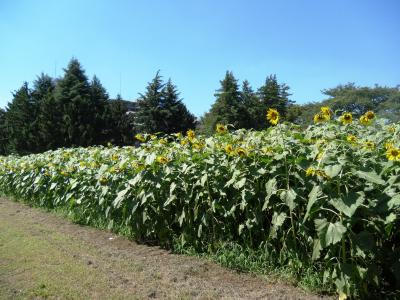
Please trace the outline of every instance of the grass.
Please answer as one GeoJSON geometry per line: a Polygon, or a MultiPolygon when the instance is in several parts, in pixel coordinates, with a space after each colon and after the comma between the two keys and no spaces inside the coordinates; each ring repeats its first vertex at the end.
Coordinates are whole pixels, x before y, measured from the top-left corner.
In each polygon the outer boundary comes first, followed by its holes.
{"type": "MultiPolygon", "coordinates": [[[[39,240],[33,236],[28,237],[20,235],[17,228],[9,228],[0,235],[0,244],[4,243],[12,237],[13,243],[7,243],[7,247],[0,247],[0,256],[10,260],[8,269],[2,269],[0,276],[16,272],[22,268],[33,270],[39,269],[40,265],[49,261],[54,261],[54,266],[48,271],[28,275],[37,278],[36,283],[27,287],[25,283],[21,289],[18,285],[14,286],[14,291],[0,289],[1,294],[10,295],[17,290],[23,290],[22,298],[38,297],[45,298],[58,296],[62,298],[86,298],[86,293],[84,289],[69,289],[84,281],[89,285],[97,284],[99,289],[107,285],[105,278],[101,278],[101,274],[96,274],[93,269],[71,257],[67,257],[62,261],[65,254],[53,249],[47,241],[39,240]],[[24,262],[13,257],[33,257],[32,261],[24,262]]],[[[182,246],[178,241],[174,241],[171,250],[175,253],[204,258],[239,272],[249,272],[265,278],[270,282],[286,282],[310,292],[320,294],[330,294],[334,293],[333,287],[324,284],[318,271],[309,266],[304,266],[300,261],[292,266],[278,267],[266,253],[263,249],[254,250],[232,243],[221,244],[213,249],[202,251],[189,247],[182,246]]],[[[20,201],[29,205],[70,220],[77,224],[86,225],[104,230],[110,230],[108,220],[104,217],[97,217],[88,221],[78,209],[71,210],[67,207],[57,207],[53,209],[44,208],[25,201],[20,201]]],[[[124,225],[115,224],[110,231],[134,240],[129,227],[124,225]]],[[[54,241],[65,239],[65,236],[58,236],[54,233],[48,238],[54,241]]],[[[17,281],[30,282],[27,277],[17,281]]],[[[5,226],[0,219],[0,228],[5,226]]]]}
{"type": "MultiPolygon", "coordinates": [[[[205,251],[200,251],[192,247],[182,246],[179,240],[175,240],[171,246],[171,250],[175,253],[204,258],[223,266],[241,272],[247,272],[262,276],[269,281],[284,281],[313,293],[330,295],[335,293],[334,286],[322,282],[320,271],[313,266],[305,266],[300,259],[291,259],[297,263],[287,266],[277,267],[277,263],[272,261],[273,258],[269,255],[262,248],[256,250],[249,248],[245,248],[238,244],[234,243],[224,243],[219,245],[213,249],[210,248],[205,251]]],[[[65,207],[58,207],[52,210],[47,208],[47,212],[52,212],[62,217],[67,218],[76,223],[84,225],[88,225],[103,230],[110,230],[109,225],[109,221],[105,218],[98,217],[88,222],[82,215],[79,210],[70,211],[65,207]]],[[[126,237],[132,240],[136,240],[132,234],[130,228],[125,225],[115,224],[111,230],[115,233],[126,237]]]]}

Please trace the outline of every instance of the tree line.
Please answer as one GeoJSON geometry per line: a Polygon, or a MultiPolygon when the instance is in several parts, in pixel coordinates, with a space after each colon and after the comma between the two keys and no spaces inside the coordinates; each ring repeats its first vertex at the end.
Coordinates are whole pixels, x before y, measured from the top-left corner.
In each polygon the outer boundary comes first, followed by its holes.
{"type": "Polygon", "coordinates": [[[388,121],[395,122],[400,121],[400,87],[394,87],[359,87],[352,83],[321,91],[328,98],[321,102],[314,102],[303,104],[297,104],[290,100],[290,88],[287,84],[278,82],[276,75],[269,75],[262,86],[254,90],[246,79],[240,84],[231,71],[227,71],[215,94],[215,101],[208,112],[198,120],[187,108],[180,97],[178,89],[169,78],[165,83],[158,71],[155,76],[148,84],[143,94],[134,102],[126,101],[119,95],[112,100],[96,75],[90,81],[78,60],[73,58],[69,63],[61,78],[53,78],[45,74],[38,76],[31,88],[26,82],[14,92],[12,100],[4,110],[0,108],[0,154],[4,155],[13,153],[24,154],[41,152],[62,147],[70,147],[111,144],[120,145],[131,145],[135,143],[135,133],[170,133],[185,132],[189,129],[194,129],[203,134],[213,134],[217,123],[229,124],[236,129],[243,128],[261,130],[269,126],[264,115],[268,108],[274,108],[279,111],[282,121],[287,121],[306,126],[313,120],[313,115],[319,111],[320,106],[329,106],[335,111],[350,111],[357,117],[369,110],[373,110],[388,121]]]}

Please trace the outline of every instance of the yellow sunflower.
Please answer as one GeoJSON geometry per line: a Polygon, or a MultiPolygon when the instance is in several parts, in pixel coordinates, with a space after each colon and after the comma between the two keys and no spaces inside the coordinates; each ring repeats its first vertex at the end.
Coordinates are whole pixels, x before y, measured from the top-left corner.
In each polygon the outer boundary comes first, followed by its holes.
{"type": "Polygon", "coordinates": [[[143,135],[139,134],[136,134],[135,137],[136,139],[142,142],[145,142],[145,137],[144,139],[143,135]]]}
{"type": "Polygon", "coordinates": [[[359,120],[362,125],[369,125],[371,123],[372,119],[369,119],[366,115],[362,115],[364,116],[361,116],[359,120]]]}
{"type": "Polygon", "coordinates": [[[188,130],[186,134],[190,141],[191,140],[195,138],[195,132],[191,129],[189,130],[188,130]]]}
{"type": "Polygon", "coordinates": [[[166,164],[168,161],[168,159],[164,156],[158,156],[157,159],[156,159],[158,163],[162,164],[166,164]]]}
{"type": "Polygon", "coordinates": [[[348,124],[351,124],[352,122],[353,117],[351,113],[347,112],[345,112],[345,114],[344,112],[340,118],[340,120],[344,125],[348,124]]]}
{"type": "Polygon", "coordinates": [[[273,125],[277,125],[277,124],[279,121],[280,116],[279,112],[275,109],[269,108],[267,112],[267,120],[273,125]]]}
{"type": "Polygon", "coordinates": [[[324,106],[320,108],[321,113],[326,116],[327,116],[328,121],[329,120],[332,114],[332,113],[331,109],[327,106],[324,106]]]}
{"type": "Polygon", "coordinates": [[[225,150],[227,154],[232,154],[232,153],[234,150],[233,146],[231,144],[227,144],[225,147],[225,150]]]}
{"type": "Polygon", "coordinates": [[[308,168],[307,168],[306,172],[306,176],[313,176],[316,172],[316,170],[314,168],[310,167],[308,168]]]}
{"type": "Polygon", "coordinates": [[[347,137],[347,141],[350,143],[355,143],[357,141],[357,137],[353,135],[348,135],[347,137]]]}
{"type": "Polygon", "coordinates": [[[326,115],[321,112],[322,113],[315,114],[314,117],[314,123],[319,123],[327,121],[330,119],[329,115],[326,115]]]}
{"type": "Polygon", "coordinates": [[[373,111],[369,111],[364,114],[369,120],[373,120],[375,117],[375,113],[373,111]]]}
{"type": "Polygon", "coordinates": [[[371,141],[365,141],[364,144],[366,149],[371,149],[372,151],[375,147],[375,143],[371,141]]]}
{"type": "Polygon", "coordinates": [[[239,147],[238,149],[237,147],[236,153],[240,156],[247,156],[247,151],[243,148],[239,147]]]}
{"type": "Polygon", "coordinates": [[[400,149],[398,148],[392,148],[394,147],[387,149],[386,155],[388,159],[389,160],[396,161],[400,161],[400,149]]]}
{"type": "Polygon", "coordinates": [[[387,141],[389,142],[386,142],[384,146],[386,150],[388,150],[394,147],[394,145],[392,141],[387,141]]]}
{"type": "Polygon", "coordinates": [[[227,126],[219,123],[216,126],[216,132],[222,134],[226,133],[227,131],[227,126]]]}

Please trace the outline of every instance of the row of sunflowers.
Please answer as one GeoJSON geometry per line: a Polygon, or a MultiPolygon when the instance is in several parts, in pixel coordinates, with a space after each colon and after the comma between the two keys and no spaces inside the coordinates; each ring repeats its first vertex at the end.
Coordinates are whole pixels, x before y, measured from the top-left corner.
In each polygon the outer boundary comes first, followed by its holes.
{"type": "Polygon", "coordinates": [[[233,242],[252,249],[262,249],[276,266],[287,266],[299,261],[312,266],[319,272],[323,283],[334,285],[342,299],[398,290],[400,285],[400,124],[386,124],[369,111],[356,121],[349,112],[337,116],[327,107],[323,107],[314,118],[314,123],[305,129],[293,124],[281,123],[278,111],[269,108],[266,116],[272,126],[263,131],[233,130],[229,125],[217,124],[215,136],[204,137],[191,130],[184,134],[162,135],[139,134],[135,136],[141,145],[137,147],[96,147],[64,149],[20,157],[12,156],[0,157],[0,191],[7,195],[47,208],[64,207],[74,214],[79,214],[87,223],[106,219],[109,228],[129,228],[131,234],[138,240],[156,240],[162,245],[171,247],[177,241],[201,251],[216,249],[225,243],[233,242]]]}

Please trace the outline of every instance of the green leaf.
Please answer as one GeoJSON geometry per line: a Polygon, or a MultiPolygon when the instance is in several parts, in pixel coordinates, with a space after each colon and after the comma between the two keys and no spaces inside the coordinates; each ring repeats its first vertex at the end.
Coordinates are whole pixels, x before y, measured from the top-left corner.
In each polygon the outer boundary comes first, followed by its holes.
{"type": "Polygon", "coordinates": [[[354,173],[359,177],[368,181],[369,182],[381,185],[385,185],[385,181],[375,172],[374,171],[370,172],[366,172],[358,170],[354,173]]]}
{"type": "Polygon", "coordinates": [[[185,210],[183,209],[181,214],[179,218],[178,219],[179,224],[181,227],[185,218],[185,210]]]}
{"type": "Polygon", "coordinates": [[[288,206],[290,211],[293,211],[297,204],[293,201],[295,200],[297,195],[295,191],[291,188],[288,190],[283,190],[280,196],[283,201],[284,199],[285,204],[288,206]]]}
{"type": "Polygon", "coordinates": [[[234,184],[234,188],[239,189],[243,188],[246,182],[246,178],[245,177],[241,179],[234,184]]]}
{"type": "Polygon", "coordinates": [[[322,248],[321,244],[320,239],[315,239],[313,245],[312,261],[313,260],[317,260],[320,256],[320,252],[322,249],[322,248]]]}
{"type": "Polygon", "coordinates": [[[334,165],[331,165],[325,166],[324,171],[328,177],[333,178],[337,176],[340,172],[342,168],[342,165],[338,164],[334,165]]]}
{"type": "Polygon", "coordinates": [[[327,221],[326,219],[316,219],[315,224],[318,235],[321,242],[321,246],[324,248],[330,245],[331,244],[335,244],[340,241],[343,237],[343,236],[347,229],[343,226],[341,222],[332,223],[327,221]]]}
{"type": "Polygon", "coordinates": [[[329,201],[338,211],[343,213],[347,216],[351,218],[355,212],[358,207],[364,203],[365,199],[365,194],[362,192],[350,192],[349,194],[345,195],[341,198],[336,198],[329,201]]]}
{"type": "Polygon", "coordinates": [[[201,177],[200,183],[202,187],[204,187],[206,182],[208,178],[207,173],[205,174],[201,177]]]}
{"type": "Polygon", "coordinates": [[[400,194],[397,194],[388,201],[388,205],[389,209],[392,209],[396,207],[396,208],[400,206],[400,194]]]}
{"type": "Polygon", "coordinates": [[[265,198],[264,205],[263,203],[262,211],[263,211],[268,207],[269,201],[272,195],[276,194],[277,188],[277,182],[275,178],[275,177],[273,178],[268,180],[268,181],[266,184],[266,190],[267,194],[265,198]]]}
{"type": "Polygon", "coordinates": [[[274,237],[275,239],[278,228],[281,227],[286,219],[286,213],[282,212],[279,214],[276,212],[274,212],[271,223],[272,225],[270,235],[273,239],[274,237]]]}
{"type": "Polygon", "coordinates": [[[308,199],[307,208],[306,213],[303,220],[303,224],[306,221],[309,215],[311,209],[313,205],[317,200],[318,198],[322,193],[320,186],[315,185],[309,194],[308,199]]]}
{"type": "Polygon", "coordinates": [[[116,208],[120,207],[121,204],[125,196],[130,189],[130,187],[127,188],[119,192],[113,202],[113,206],[116,208]]]}
{"type": "Polygon", "coordinates": [[[238,229],[238,233],[240,236],[245,226],[244,224],[240,224],[238,229]]]}

